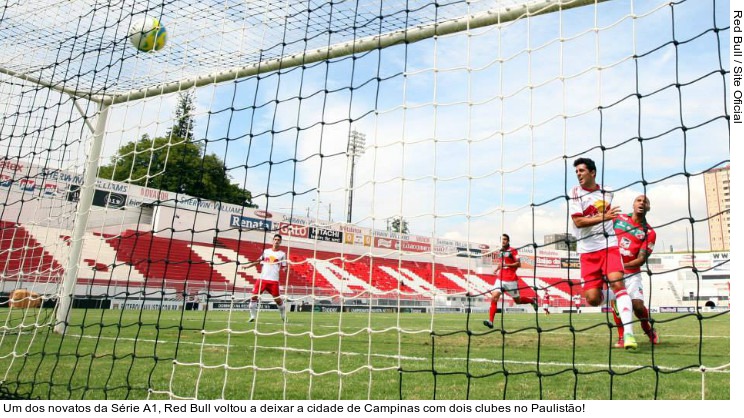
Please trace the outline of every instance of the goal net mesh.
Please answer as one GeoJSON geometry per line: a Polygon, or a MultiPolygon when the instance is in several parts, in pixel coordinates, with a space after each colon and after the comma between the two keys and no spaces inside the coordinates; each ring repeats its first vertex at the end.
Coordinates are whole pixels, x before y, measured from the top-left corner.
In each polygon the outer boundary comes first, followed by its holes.
{"type": "Polygon", "coordinates": [[[315,1],[165,1],[28,0],[7,2],[0,19],[0,398],[68,399],[692,399],[729,397],[728,292],[717,291],[728,282],[728,205],[730,150],[728,1],[315,1]],[[635,322],[639,351],[612,350],[618,331],[607,306],[589,307],[581,297],[581,279],[568,206],[570,190],[577,183],[572,162],[582,156],[597,162],[597,182],[614,189],[614,201],[628,214],[637,195],[648,195],[653,209],[647,218],[658,234],[654,254],[643,268],[644,300],[663,342],[651,345],[635,322]],[[502,234],[508,234],[520,257],[519,293],[537,300],[537,310],[505,293],[499,302],[493,328],[486,328],[502,234]],[[287,266],[280,270],[279,287],[288,320],[282,321],[275,298],[259,294],[255,321],[249,322],[255,286],[268,264],[254,266],[277,233],[287,266]],[[133,23],[146,17],[160,20],[168,38],[162,51],[139,52],[127,37],[133,23]]]}

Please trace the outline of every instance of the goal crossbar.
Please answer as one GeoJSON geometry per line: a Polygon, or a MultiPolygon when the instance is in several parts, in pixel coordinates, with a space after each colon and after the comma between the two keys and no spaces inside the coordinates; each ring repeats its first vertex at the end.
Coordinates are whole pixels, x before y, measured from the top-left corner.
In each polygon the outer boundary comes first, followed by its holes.
{"type": "Polygon", "coordinates": [[[77,98],[82,98],[108,106],[159,96],[199,87],[227,82],[233,80],[361,53],[405,43],[414,43],[427,39],[510,22],[526,16],[534,16],[604,2],[608,0],[540,0],[520,2],[517,6],[495,8],[485,11],[446,20],[338,43],[312,50],[257,62],[242,66],[200,76],[127,91],[115,94],[100,94],[75,88],[71,88],[4,67],[0,64],[0,72],[77,98]]]}

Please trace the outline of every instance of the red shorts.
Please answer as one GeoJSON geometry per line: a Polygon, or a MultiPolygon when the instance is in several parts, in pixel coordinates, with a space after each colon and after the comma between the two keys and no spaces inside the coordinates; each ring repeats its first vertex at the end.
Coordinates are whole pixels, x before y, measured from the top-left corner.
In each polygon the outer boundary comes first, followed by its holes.
{"type": "Polygon", "coordinates": [[[602,289],[606,282],[605,277],[612,273],[624,271],[621,257],[617,247],[611,247],[609,248],[589,253],[580,254],[581,276],[584,281],[583,287],[584,291],[596,288],[602,289]]]}
{"type": "Polygon", "coordinates": [[[278,298],[280,296],[279,285],[278,281],[272,281],[259,279],[255,282],[253,292],[254,295],[259,296],[265,291],[270,293],[274,298],[278,298]]]}

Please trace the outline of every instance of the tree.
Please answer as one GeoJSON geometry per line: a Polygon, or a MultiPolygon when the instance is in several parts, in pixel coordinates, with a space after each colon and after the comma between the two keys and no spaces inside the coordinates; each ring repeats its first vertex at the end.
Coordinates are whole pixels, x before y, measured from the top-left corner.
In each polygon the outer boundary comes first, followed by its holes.
{"type": "Polygon", "coordinates": [[[408,222],[401,217],[394,217],[390,223],[390,229],[394,232],[405,234],[409,233],[408,222]]]}
{"type": "Polygon", "coordinates": [[[203,144],[194,140],[193,96],[189,94],[180,94],[179,103],[175,113],[176,123],[168,132],[166,137],[151,138],[144,134],[139,140],[130,142],[121,147],[111,159],[111,163],[100,167],[99,176],[105,178],[158,189],[181,193],[204,199],[254,207],[250,191],[241,188],[230,181],[224,162],[214,154],[207,154],[203,144]]]}
{"type": "Polygon", "coordinates": [[[181,138],[194,142],[194,138],[193,133],[195,125],[193,118],[194,111],[196,110],[194,103],[194,96],[192,92],[181,92],[179,95],[179,100],[175,112],[176,124],[167,132],[166,136],[181,138]]]}

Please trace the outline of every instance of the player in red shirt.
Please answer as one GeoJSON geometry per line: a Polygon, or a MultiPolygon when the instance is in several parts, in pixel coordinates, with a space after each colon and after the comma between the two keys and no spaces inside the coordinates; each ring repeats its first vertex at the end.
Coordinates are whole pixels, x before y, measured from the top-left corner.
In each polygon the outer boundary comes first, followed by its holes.
{"type": "Polygon", "coordinates": [[[543,309],[546,316],[551,314],[550,313],[550,306],[551,302],[550,301],[551,297],[548,291],[546,289],[545,292],[542,303],[543,303],[543,309]]]}
{"type": "Polygon", "coordinates": [[[584,297],[591,306],[600,306],[603,301],[603,290],[608,287],[615,293],[619,313],[625,328],[624,348],[634,350],[638,347],[633,333],[632,310],[632,303],[623,283],[623,265],[617,245],[614,228],[614,221],[620,213],[620,208],[612,206],[613,193],[596,183],[596,166],[593,160],[586,158],[578,158],[573,163],[579,185],[573,188],[569,197],[569,211],[573,225],[574,234],[577,238],[577,251],[580,255],[581,275],[584,282],[583,287],[584,297]]]}
{"type": "Polygon", "coordinates": [[[502,246],[500,250],[498,265],[495,272],[497,276],[493,289],[490,294],[492,298],[489,313],[489,320],[483,321],[484,325],[489,328],[493,328],[493,322],[497,311],[498,301],[505,290],[514,300],[518,304],[531,304],[536,311],[537,309],[537,303],[533,298],[520,296],[518,281],[518,277],[516,273],[521,263],[519,259],[517,250],[510,246],[510,237],[506,234],[502,234],[502,246]]]}
{"type": "MultiPolygon", "coordinates": [[[[646,220],[646,215],[650,210],[650,200],[644,195],[640,195],[634,199],[632,214],[620,214],[616,219],[614,225],[620,251],[623,260],[625,277],[625,286],[631,298],[634,314],[640,321],[643,330],[652,344],[659,344],[659,339],[657,332],[652,327],[649,321],[649,313],[644,303],[641,269],[654,249],[656,238],[656,233],[646,220]]],[[[614,347],[622,347],[624,343],[624,328],[620,326],[622,322],[615,311],[613,303],[613,315],[618,328],[619,339],[614,347]]]]}

